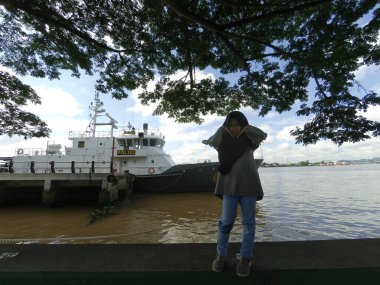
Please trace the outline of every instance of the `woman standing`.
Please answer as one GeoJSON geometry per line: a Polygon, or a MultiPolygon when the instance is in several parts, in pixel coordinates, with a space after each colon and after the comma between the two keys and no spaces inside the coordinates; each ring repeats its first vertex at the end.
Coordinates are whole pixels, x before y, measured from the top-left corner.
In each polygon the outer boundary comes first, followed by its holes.
{"type": "Polygon", "coordinates": [[[224,259],[227,253],[228,241],[236,217],[238,204],[240,204],[242,215],[242,223],[243,227],[242,244],[240,254],[241,258],[236,268],[236,275],[243,277],[248,276],[251,269],[251,263],[253,252],[253,245],[255,234],[255,213],[256,201],[261,200],[264,196],[259,176],[257,167],[254,160],[253,152],[268,135],[261,130],[248,124],[248,121],[244,114],[238,111],[233,111],[227,116],[223,125],[209,139],[202,142],[215,148],[218,152],[219,168],[219,174],[214,194],[223,199],[223,204],[221,216],[218,226],[217,245],[217,256],[212,264],[212,270],[216,272],[222,272],[224,265],[224,259]]]}

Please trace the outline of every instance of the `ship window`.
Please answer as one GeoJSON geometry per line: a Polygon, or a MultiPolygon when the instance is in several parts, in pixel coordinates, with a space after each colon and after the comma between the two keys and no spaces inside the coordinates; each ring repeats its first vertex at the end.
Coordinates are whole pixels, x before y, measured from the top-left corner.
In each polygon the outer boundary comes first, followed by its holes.
{"type": "Polygon", "coordinates": [[[125,146],[125,140],[123,139],[117,139],[118,144],[121,146],[125,146]]]}
{"type": "Polygon", "coordinates": [[[158,146],[161,148],[163,148],[164,144],[164,141],[162,140],[158,140],[158,146]]]}
{"type": "Polygon", "coordinates": [[[136,149],[138,149],[140,145],[140,143],[139,139],[134,139],[134,144],[136,149]]]}
{"type": "Polygon", "coordinates": [[[84,148],[85,146],[85,141],[78,141],[78,148],[84,148]]]}
{"type": "Polygon", "coordinates": [[[142,140],[143,146],[148,146],[148,139],[144,139],[142,140]]]}
{"type": "Polygon", "coordinates": [[[132,139],[127,139],[126,142],[128,147],[133,146],[133,142],[132,139]]]}
{"type": "Polygon", "coordinates": [[[150,146],[154,146],[153,147],[157,145],[157,139],[150,139],[150,146]]]}

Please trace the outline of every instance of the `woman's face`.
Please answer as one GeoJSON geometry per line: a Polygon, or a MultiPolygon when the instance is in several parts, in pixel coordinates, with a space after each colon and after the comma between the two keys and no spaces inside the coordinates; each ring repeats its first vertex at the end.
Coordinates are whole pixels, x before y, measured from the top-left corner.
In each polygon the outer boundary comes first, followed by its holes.
{"type": "Polygon", "coordinates": [[[228,127],[231,133],[236,137],[240,134],[241,130],[242,129],[240,124],[239,121],[233,118],[232,118],[229,123],[229,126],[228,127]]]}

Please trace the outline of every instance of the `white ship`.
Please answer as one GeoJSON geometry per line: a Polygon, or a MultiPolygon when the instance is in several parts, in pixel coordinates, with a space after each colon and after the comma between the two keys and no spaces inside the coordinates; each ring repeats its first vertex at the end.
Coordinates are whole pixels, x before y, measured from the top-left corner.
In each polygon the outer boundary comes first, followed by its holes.
{"type": "MultiPolygon", "coordinates": [[[[108,173],[114,175],[121,175],[127,172],[135,175],[134,191],[143,192],[204,192],[213,191],[218,175],[218,163],[205,161],[201,163],[176,165],[170,156],[164,152],[165,138],[159,130],[151,129],[145,123],[142,130],[135,129],[130,123],[127,127],[116,127],[118,122],[102,109],[103,105],[96,93],[95,99],[90,108],[92,112],[89,127],[83,132],[69,132],[69,138],[72,142],[72,146],[63,148],[60,144],[47,144],[46,148],[38,149],[25,147],[16,149],[13,157],[0,157],[4,162],[1,171],[13,173],[24,173],[29,176],[39,172],[47,175],[51,173],[108,173]],[[97,126],[109,126],[109,131],[98,131],[97,126]],[[108,117],[109,122],[99,122],[99,116],[108,117]]],[[[262,159],[255,159],[257,165],[261,165],[262,159]]]]}
{"type": "Polygon", "coordinates": [[[142,130],[136,129],[130,124],[126,127],[116,127],[117,121],[102,109],[103,104],[96,94],[95,101],[90,107],[92,111],[90,124],[85,131],[71,131],[68,138],[73,142],[70,147],[63,147],[59,144],[55,144],[47,143],[46,149],[38,149],[25,147],[16,149],[13,158],[0,158],[9,161],[8,171],[13,173],[107,173],[120,174],[127,171],[136,175],[149,175],[160,174],[164,172],[174,165],[172,158],[164,152],[163,147],[165,143],[164,137],[160,131],[148,128],[148,124],[144,124],[142,130]],[[97,126],[109,126],[111,130],[105,131],[98,131],[97,126]],[[100,116],[109,118],[109,122],[99,122],[100,116]]]}

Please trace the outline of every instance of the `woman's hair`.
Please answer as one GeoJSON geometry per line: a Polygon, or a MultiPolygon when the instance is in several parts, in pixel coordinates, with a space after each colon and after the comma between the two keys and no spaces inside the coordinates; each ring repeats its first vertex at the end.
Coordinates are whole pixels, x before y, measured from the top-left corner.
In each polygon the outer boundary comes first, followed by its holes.
{"type": "Polygon", "coordinates": [[[242,128],[249,124],[247,119],[243,113],[239,111],[231,111],[227,116],[223,124],[223,126],[228,127],[230,123],[231,119],[233,119],[237,120],[242,128]]]}

